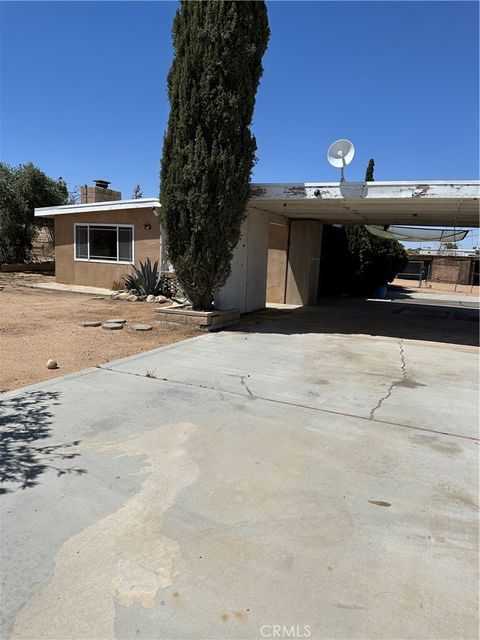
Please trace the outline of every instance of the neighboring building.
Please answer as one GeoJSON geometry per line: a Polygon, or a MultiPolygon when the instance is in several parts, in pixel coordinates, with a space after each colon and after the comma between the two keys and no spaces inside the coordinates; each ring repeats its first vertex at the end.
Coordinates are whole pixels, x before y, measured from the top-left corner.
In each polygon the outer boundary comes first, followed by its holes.
{"type": "MultiPolygon", "coordinates": [[[[254,184],[240,241],[234,251],[231,276],[224,287],[216,293],[215,303],[220,308],[238,308],[243,313],[265,307],[266,302],[297,304],[315,304],[318,296],[323,224],[390,224],[427,226],[479,226],[479,181],[438,182],[427,183],[409,182],[254,184]]],[[[104,287],[117,283],[129,272],[131,263],[137,264],[147,258],[160,261],[162,271],[169,268],[163,251],[160,226],[155,213],[160,209],[160,202],[153,198],[122,200],[120,193],[109,189],[107,181],[96,181],[95,187],[83,187],[81,204],[36,209],[35,215],[55,218],[55,237],[56,277],[59,282],[104,287]]]]}
{"type": "Polygon", "coordinates": [[[421,250],[416,253],[409,253],[409,261],[403,274],[398,274],[398,278],[417,280],[428,280],[433,282],[468,285],[479,285],[479,270],[480,256],[473,251],[449,250],[421,250]]]}

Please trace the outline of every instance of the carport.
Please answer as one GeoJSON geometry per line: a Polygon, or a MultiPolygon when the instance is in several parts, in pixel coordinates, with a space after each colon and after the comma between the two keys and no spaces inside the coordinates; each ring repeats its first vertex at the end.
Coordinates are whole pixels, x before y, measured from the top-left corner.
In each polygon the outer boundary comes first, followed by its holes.
{"type": "Polygon", "coordinates": [[[267,302],[307,305],[316,303],[320,268],[321,243],[324,224],[366,224],[453,227],[479,227],[479,204],[480,182],[470,181],[305,183],[288,184],[252,184],[252,193],[241,239],[234,253],[231,276],[223,289],[218,292],[216,302],[220,308],[237,307],[244,313],[264,308],[267,302]]]}

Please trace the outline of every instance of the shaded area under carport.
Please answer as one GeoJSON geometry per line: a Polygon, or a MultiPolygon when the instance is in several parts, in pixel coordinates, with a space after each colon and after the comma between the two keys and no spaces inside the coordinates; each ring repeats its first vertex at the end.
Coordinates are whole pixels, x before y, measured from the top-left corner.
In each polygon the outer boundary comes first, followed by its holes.
{"type": "Polygon", "coordinates": [[[479,318],[478,303],[475,298],[471,298],[471,302],[459,302],[434,299],[419,300],[406,293],[391,301],[359,299],[361,298],[322,299],[318,305],[292,308],[292,305],[273,305],[266,309],[245,315],[238,330],[251,332],[284,334],[288,335],[308,333],[331,334],[362,334],[373,336],[399,338],[471,346],[479,346],[479,318]]]}

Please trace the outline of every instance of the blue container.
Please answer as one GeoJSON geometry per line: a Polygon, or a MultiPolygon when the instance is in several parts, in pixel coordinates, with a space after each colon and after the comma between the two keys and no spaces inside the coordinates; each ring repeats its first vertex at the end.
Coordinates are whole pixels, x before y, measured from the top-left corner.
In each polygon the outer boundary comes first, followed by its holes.
{"type": "Polygon", "coordinates": [[[385,299],[387,296],[387,287],[385,286],[379,286],[377,290],[377,297],[381,299],[385,299]]]}

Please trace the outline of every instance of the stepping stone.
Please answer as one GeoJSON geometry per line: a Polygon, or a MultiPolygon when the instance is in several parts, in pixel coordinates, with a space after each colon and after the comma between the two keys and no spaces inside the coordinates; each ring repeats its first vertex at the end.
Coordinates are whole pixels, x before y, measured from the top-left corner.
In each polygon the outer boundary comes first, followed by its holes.
{"type": "Polygon", "coordinates": [[[126,321],[125,319],[110,319],[106,321],[108,322],[107,323],[123,324],[127,322],[126,321]]]}
{"type": "Polygon", "coordinates": [[[86,322],[82,322],[81,325],[83,327],[97,327],[101,326],[102,323],[99,321],[84,321],[86,322]]]}
{"type": "Polygon", "coordinates": [[[95,296],[91,299],[94,300],[103,300],[106,298],[103,296],[95,296]]]}
{"type": "Polygon", "coordinates": [[[152,325],[144,324],[135,324],[130,327],[136,331],[148,331],[152,329],[152,325]]]}
{"type": "Polygon", "coordinates": [[[111,322],[112,321],[101,324],[103,329],[112,330],[118,330],[123,329],[123,323],[119,323],[111,322]]]}

